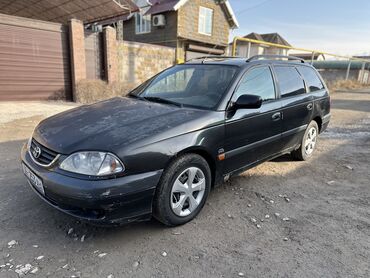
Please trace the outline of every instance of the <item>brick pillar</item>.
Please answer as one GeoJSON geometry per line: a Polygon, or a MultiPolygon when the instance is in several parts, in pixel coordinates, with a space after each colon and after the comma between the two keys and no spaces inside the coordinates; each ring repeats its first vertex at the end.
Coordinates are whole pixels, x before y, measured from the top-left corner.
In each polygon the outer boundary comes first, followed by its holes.
{"type": "Polygon", "coordinates": [[[123,20],[119,20],[117,23],[117,29],[116,33],[117,39],[118,41],[122,41],[123,39],[123,20]]]}
{"type": "Polygon", "coordinates": [[[106,77],[108,83],[110,83],[114,82],[118,80],[118,66],[117,59],[118,61],[117,45],[116,32],[114,28],[110,27],[106,27],[104,30],[104,37],[105,55],[106,77]]]}
{"type": "Polygon", "coordinates": [[[72,84],[73,100],[76,101],[76,88],[77,82],[81,80],[86,79],[86,71],[85,50],[85,46],[84,29],[83,22],[75,19],[71,19],[69,23],[70,48],[72,80],[72,84]]]}

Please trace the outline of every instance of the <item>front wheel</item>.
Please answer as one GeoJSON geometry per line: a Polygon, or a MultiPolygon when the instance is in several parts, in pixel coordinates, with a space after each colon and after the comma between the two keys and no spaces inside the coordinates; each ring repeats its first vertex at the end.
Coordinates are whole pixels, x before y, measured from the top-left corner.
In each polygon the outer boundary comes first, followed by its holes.
{"type": "Polygon", "coordinates": [[[305,161],[311,158],[316,148],[319,131],[318,125],[316,121],[311,121],[306,130],[301,142],[301,144],[299,148],[291,153],[293,157],[294,158],[301,161],[305,161]]]}
{"type": "Polygon", "coordinates": [[[154,200],[153,214],[156,219],[168,226],[175,226],[184,224],[194,218],[200,211],[204,205],[210,191],[211,185],[211,172],[208,164],[201,156],[194,154],[185,154],[171,163],[165,171],[158,186],[154,200]]]}

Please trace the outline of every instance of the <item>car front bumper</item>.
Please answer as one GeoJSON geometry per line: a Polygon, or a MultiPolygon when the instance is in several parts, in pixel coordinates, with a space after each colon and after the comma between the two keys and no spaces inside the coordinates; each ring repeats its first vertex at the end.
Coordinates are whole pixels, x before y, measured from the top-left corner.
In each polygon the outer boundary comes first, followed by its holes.
{"type": "Polygon", "coordinates": [[[36,165],[32,160],[26,146],[24,146],[21,153],[22,162],[42,181],[45,193],[43,194],[38,190],[29,182],[32,188],[40,198],[53,207],[65,213],[86,221],[101,225],[115,225],[124,224],[136,221],[150,220],[152,211],[152,203],[156,187],[162,174],[161,170],[126,176],[118,178],[94,180],[80,179],[64,175],[52,170],[36,165]]]}

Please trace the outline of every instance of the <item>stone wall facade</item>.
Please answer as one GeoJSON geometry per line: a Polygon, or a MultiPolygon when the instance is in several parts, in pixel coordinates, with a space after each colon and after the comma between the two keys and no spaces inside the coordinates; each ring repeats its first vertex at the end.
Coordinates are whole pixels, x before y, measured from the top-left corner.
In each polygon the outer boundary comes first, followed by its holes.
{"type": "Polygon", "coordinates": [[[133,41],[166,46],[177,48],[176,58],[178,63],[183,63],[186,57],[186,52],[190,43],[211,48],[216,48],[224,50],[227,47],[230,28],[225,12],[217,0],[192,0],[187,2],[176,11],[169,11],[161,13],[165,16],[166,25],[161,27],[156,27],[152,25],[151,32],[142,34],[135,34],[135,16],[124,22],[123,23],[123,40],[128,41],[133,41]],[[198,33],[199,16],[200,5],[213,10],[213,17],[212,36],[198,33]]]}
{"type": "Polygon", "coordinates": [[[172,47],[176,47],[177,39],[177,12],[171,11],[173,12],[166,12],[162,13],[165,17],[166,25],[164,26],[157,27],[152,24],[151,28],[151,32],[148,33],[138,34],[135,33],[135,16],[128,20],[123,23],[123,41],[130,41],[141,42],[151,44],[157,44],[172,47]]]}
{"type": "Polygon", "coordinates": [[[127,83],[132,88],[142,83],[161,71],[175,64],[175,48],[127,41],[120,41],[117,46],[118,80],[121,82],[127,83]]]}
{"type": "Polygon", "coordinates": [[[178,11],[178,25],[177,36],[179,37],[197,41],[204,42],[209,44],[222,45],[226,47],[228,43],[229,32],[230,26],[220,5],[213,0],[193,0],[185,3],[178,11]],[[213,11],[213,18],[212,35],[210,36],[198,33],[199,13],[199,7],[201,6],[212,9],[213,11]]]}

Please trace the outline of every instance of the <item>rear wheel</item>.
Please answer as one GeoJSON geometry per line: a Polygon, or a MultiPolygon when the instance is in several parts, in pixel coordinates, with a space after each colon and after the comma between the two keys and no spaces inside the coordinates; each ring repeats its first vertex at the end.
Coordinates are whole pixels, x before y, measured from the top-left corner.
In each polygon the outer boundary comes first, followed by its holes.
{"type": "Polygon", "coordinates": [[[211,172],[207,162],[201,156],[194,154],[187,154],[180,157],[171,163],[165,171],[158,186],[154,200],[154,207],[153,214],[156,219],[168,226],[174,226],[183,224],[193,219],[200,211],[204,205],[209,193],[211,186],[211,172]]]}
{"type": "Polygon", "coordinates": [[[306,130],[301,142],[301,144],[299,148],[291,153],[294,158],[298,160],[305,161],[311,158],[315,150],[319,131],[317,122],[315,121],[311,121],[306,130]]]}

